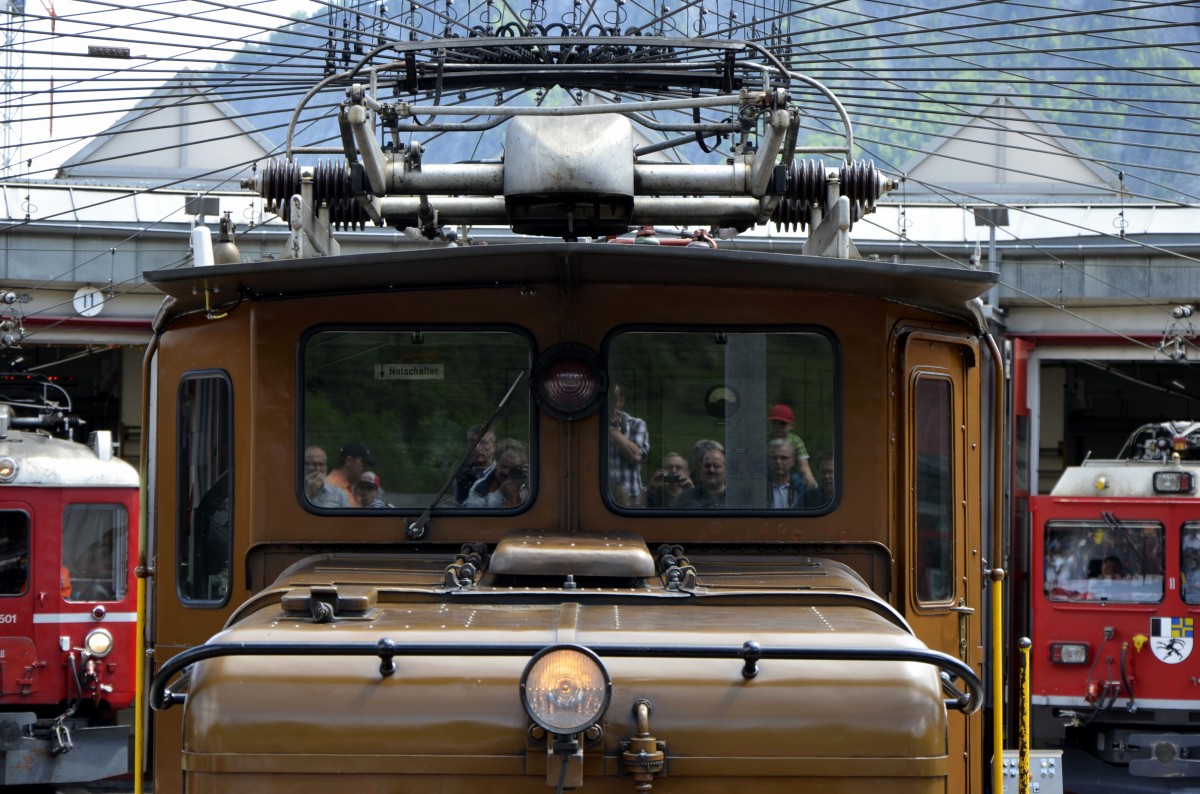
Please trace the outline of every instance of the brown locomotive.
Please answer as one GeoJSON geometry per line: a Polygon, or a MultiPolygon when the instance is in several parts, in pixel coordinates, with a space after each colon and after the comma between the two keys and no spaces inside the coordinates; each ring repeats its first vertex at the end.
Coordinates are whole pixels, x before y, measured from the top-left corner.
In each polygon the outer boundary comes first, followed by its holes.
{"type": "MultiPolygon", "coordinates": [[[[705,167],[645,162],[627,119],[610,108],[514,116],[502,163],[423,166],[411,151],[375,144],[375,120],[396,130],[425,110],[380,102],[372,69],[337,78],[352,84],[342,111],[347,166],[265,168],[256,186],[291,222],[290,259],[148,273],[148,280],[167,295],[151,354],[153,573],[151,585],[155,792],[301,791],[735,791],[765,787],[836,792],[983,792],[982,611],[988,422],[980,407],[999,366],[975,300],[994,283],[987,273],[856,260],[846,231],[888,185],[868,164],[794,164],[798,112],[787,90],[740,69],[754,48],[715,45],[712,65],[750,140],[726,163],[705,167]],[[356,225],[356,216],[425,233],[432,242],[386,253],[339,255],[331,227],[356,225]],[[661,230],[627,246],[607,237],[658,224],[744,229],[771,219],[809,229],[806,245],[689,232],[678,247],[661,230]],[[497,236],[489,245],[445,244],[442,227],[493,223],[564,242],[497,236]]],[[[496,65],[524,40],[508,40],[492,60],[467,58],[485,43],[458,39],[423,48],[397,44],[398,68],[418,89],[430,62],[496,65]]],[[[610,59],[589,64],[577,40],[576,60],[555,59],[560,83],[588,84],[610,59]]],[[[647,69],[664,62],[646,48],[647,69]]]]}

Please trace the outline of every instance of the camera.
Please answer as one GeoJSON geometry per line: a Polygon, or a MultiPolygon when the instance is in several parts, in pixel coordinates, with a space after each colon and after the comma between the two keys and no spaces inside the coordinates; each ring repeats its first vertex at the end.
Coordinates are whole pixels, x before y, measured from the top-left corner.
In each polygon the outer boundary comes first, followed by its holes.
{"type": "Polygon", "coordinates": [[[678,475],[666,475],[664,478],[664,482],[668,484],[679,484],[684,481],[682,476],[678,475]]]}
{"type": "Polygon", "coordinates": [[[523,465],[515,465],[510,468],[508,475],[510,479],[524,479],[527,475],[526,467],[523,465]]]}

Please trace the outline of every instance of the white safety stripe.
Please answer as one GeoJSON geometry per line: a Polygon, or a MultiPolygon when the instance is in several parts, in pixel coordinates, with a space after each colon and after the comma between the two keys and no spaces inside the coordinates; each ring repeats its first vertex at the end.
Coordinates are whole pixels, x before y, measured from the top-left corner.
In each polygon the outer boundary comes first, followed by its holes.
{"type": "Polygon", "coordinates": [[[120,612],[118,613],[107,613],[99,620],[95,619],[90,613],[40,614],[34,614],[33,623],[63,624],[70,623],[129,623],[136,622],[137,616],[136,612],[120,612]]]}

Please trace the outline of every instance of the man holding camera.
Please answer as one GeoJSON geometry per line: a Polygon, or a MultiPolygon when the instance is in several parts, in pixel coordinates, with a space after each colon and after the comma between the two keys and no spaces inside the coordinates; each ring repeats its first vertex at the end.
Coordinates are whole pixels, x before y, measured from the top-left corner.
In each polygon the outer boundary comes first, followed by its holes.
{"type": "Polygon", "coordinates": [[[611,494],[620,506],[637,506],[642,504],[643,490],[640,468],[650,449],[647,426],[644,421],[625,412],[625,394],[621,384],[614,384],[609,394],[609,485],[611,494]]]}
{"type": "Polygon", "coordinates": [[[489,477],[481,479],[473,486],[462,506],[470,508],[511,508],[519,506],[525,502],[529,495],[528,480],[529,475],[528,462],[528,454],[525,445],[514,439],[507,438],[497,442],[499,453],[496,458],[494,470],[489,477]]]}
{"type": "Polygon", "coordinates": [[[646,506],[656,508],[671,507],[681,492],[694,487],[690,476],[688,462],[681,453],[672,452],[663,457],[662,466],[651,477],[646,492],[646,506]]]}
{"type": "Polygon", "coordinates": [[[457,475],[455,485],[455,504],[464,506],[472,492],[488,493],[495,490],[499,485],[495,480],[496,460],[495,462],[496,440],[494,432],[489,429],[485,433],[483,424],[477,424],[467,430],[466,439],[468,446],[472,449],[471,458],[457,475]]]}

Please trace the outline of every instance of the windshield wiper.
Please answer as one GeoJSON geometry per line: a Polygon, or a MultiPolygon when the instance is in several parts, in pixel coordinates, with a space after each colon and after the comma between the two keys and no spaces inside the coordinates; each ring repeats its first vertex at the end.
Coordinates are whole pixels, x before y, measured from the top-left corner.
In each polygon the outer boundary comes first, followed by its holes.
{"type": "Polygon", "coordinates": [[[508,403],[527,371],[522,370],[484,423],[475,439],[465,450],[452,469],[447,479],[420,516],[406,528],[406,537],[411,540],[420,540],[426,534],[432,511],[441,500],[458,477],[460,471],[482,440],[490,431],[493,424],[508,403]]]}

